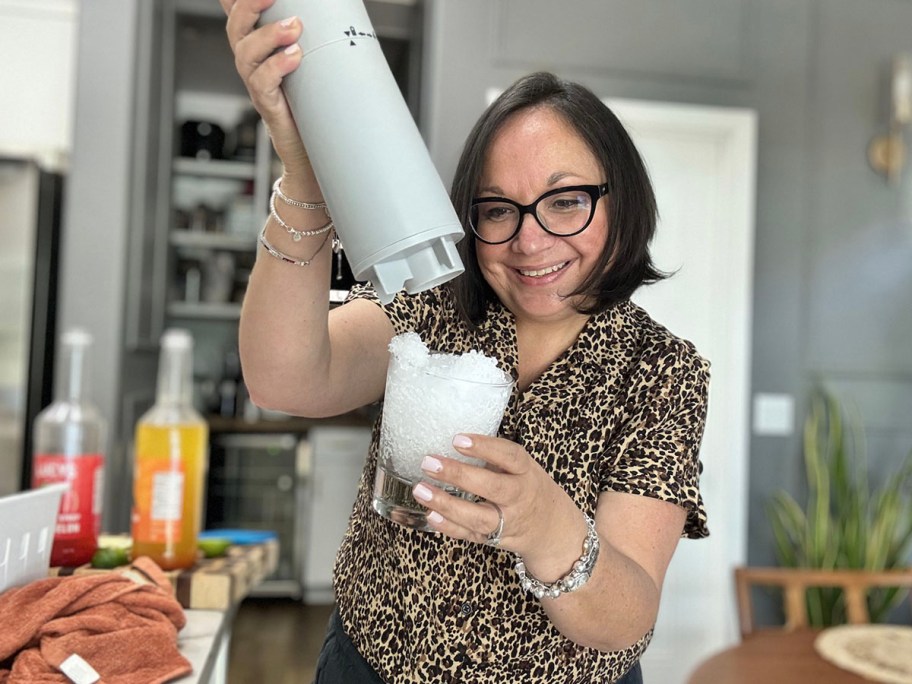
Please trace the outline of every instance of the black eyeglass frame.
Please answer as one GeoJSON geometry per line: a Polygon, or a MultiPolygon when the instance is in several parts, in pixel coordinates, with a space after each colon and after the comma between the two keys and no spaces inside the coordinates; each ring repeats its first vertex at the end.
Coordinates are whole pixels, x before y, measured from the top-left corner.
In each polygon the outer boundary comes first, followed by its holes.
{"type": "Polygon", "coordinates": [[[546,192],[529,204],[523,205],[511,199],[498,196],[473,198],[470,205],[469,224],[474,236],[484,243],[493,245],[506,243],[514,239],[519,232],[526,214],[531,214],[542,229],[549,234],[559,237],[570,237],[580,234],[590,225],[595,213],[597,203],[600,198],[608,194],[608,182],[600,185],[578,185],[556,188],[546,192]],[[549,197],[571,191],[586,192],[591,198],[590,215],[582,227],[571,233],[556,233],[543,224],[537,213],[537,206],[543,200],[549,197]],[[507,239],[495,241],[488,240],[479,235],[472,219],[472,214],[476,206],[487,202],[495,202],[506,203],[513,206],[520,211],[515,229],[507,239]]]}

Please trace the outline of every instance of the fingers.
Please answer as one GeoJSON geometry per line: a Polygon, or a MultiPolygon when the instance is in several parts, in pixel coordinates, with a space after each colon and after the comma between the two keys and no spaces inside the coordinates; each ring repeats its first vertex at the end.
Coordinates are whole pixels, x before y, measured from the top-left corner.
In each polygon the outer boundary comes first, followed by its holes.
{"type": "Polygon", "coordinates": [[[310,174],[310,165],[291,112],[281,87],[284,78],[300,65],[303,52],[298,44],[303,28],[300,17],[291,17],[258,25],[262,12],[272,6],[275,0],[219,0],[228,17],[226,31],[235,59],[236,68],[246,87],[252,102],[264,123],[274,146],[287,172],[310,174]]]}
{"type": "MultiPolygon", "coordinates": [[[[413,487],[413,494],[418,501],[429,508],[427,522],[436,530],[451,537],[484,544],[491,534],[498,530],[500,525],[500,515],[496,507],[486,502],[474,502],[449,493],[429,482],[422,482],[413,487]]],[[[502,530],[502,540],[506,535],[507,530],[502,530]]]]}
{"type": "MultiPolygon", "coordinates": [[[[296,42],[301,35],[302,27],[301,20],[293,16],[277,22],[272,23],[255,30],[251,29],[235,40],[229,37],[235,56],[236,67],[243,80],[250,83],[255,73],[259,80],[264,76],[258,71],[266,65],[270,77],[283,76],[296,66],[300,58],[300,49],[296,42]],[[290,61],[282,56],[296,55],[296,60],[290,61]]],[[[243,31],[243,28],[235,30],[243,31]]]]}
{"type": "Polygon", "coordinates": [[[526,453],[518,444],[505,439],[483,435],[473,434],[457,434],[452,443],[455,449],[461,454],[468,457],[483,460],[497,469],[507,473],[520,474],[526,471],[529,463],[526,453]]]}
{"type": "Polygon", "coordinates": [[[234,51],[236,44],[255,29],[261,13],[273,4],[274,0],[219,0],[228,17],[226,25],[226,32],[229,39],[229,43],[234,51]]]}
{"type": "MultiPolygon", "coordinates": [[[[499,529],[501,510],[509,510],[510,504],[521,499],[523,478],[518,474],[525,469],[519,464],[528,462],[528,456],[521,458],[522,448],[505,440],[471,435],[470,442],[462,440],[459,452],[489,461],[488,467],[471,464],[454,459],[429,455],[423,459],[422,468],[431,480],[418,483],[413,489],[414,497],[430,510],[427,521],[434,529],[452,537],[480,543],[487,542],[491,534],[499,529]],[[464,499],[445,490],[444,485],[482,498],[479,502],[464,499]]],[[[501,530],[501,541],[510,536],[510,529],[501,530]]]]}

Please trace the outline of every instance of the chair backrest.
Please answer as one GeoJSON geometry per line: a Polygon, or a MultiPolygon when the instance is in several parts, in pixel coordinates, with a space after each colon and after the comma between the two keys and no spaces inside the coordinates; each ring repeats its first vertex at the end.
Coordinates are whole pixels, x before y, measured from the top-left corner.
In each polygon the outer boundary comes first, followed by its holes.
{"type": "Polygon", "coordinates": [[[755,586],[778,587],[783,591],[785,622],[784,629],[791,630],[809,627],[806,594],[809,588],[840,588],[844,594],[847,622],[854,624],[862,624],[870,621],[867,604],[867,593],[874,588],[912,587],[912,569],[892,571],[836,570],[821,570],[806,568],[765,567],[740,567],[735,569],[735,578],[741,636],[745,638],[755,631],[753,603],[751,588],[755,586]]]}

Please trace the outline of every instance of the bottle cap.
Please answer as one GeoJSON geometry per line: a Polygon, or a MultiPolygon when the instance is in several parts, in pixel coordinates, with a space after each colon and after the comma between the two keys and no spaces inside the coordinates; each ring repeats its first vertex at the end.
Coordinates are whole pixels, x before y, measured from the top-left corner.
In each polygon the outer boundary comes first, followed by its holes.
{"type": "Polygon", "coordinates": [[[63,345],[74,346],[87,346],[91,345],[93,340],[92,336],[89,332],[82,328],[77,327],[66,330],[61,337],[61,341],[63,345]]]}
{"type": "Polygon", "coordinates": [[[161,338],[161,345],[163,348],[176,349],[189,349],[193,347],[193,340],[192,336],[188,330],[175,328],[170,328],[165,331],[161,338]]]}

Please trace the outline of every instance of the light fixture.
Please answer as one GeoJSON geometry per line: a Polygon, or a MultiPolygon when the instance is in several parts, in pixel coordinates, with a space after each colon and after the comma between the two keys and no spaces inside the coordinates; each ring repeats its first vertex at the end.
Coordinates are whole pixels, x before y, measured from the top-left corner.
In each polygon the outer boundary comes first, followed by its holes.
{"type": "Polygon", "coordinates": [[[893,57],[892,64],[890,91],[890,119],[888,132],[874,137],[868,146],[868,160],[873,169],[884,175],[891,184],[897,183],[905,163],[906,149],[903,133],[912,120],[912,54],[900,54],[893,57]]]}

